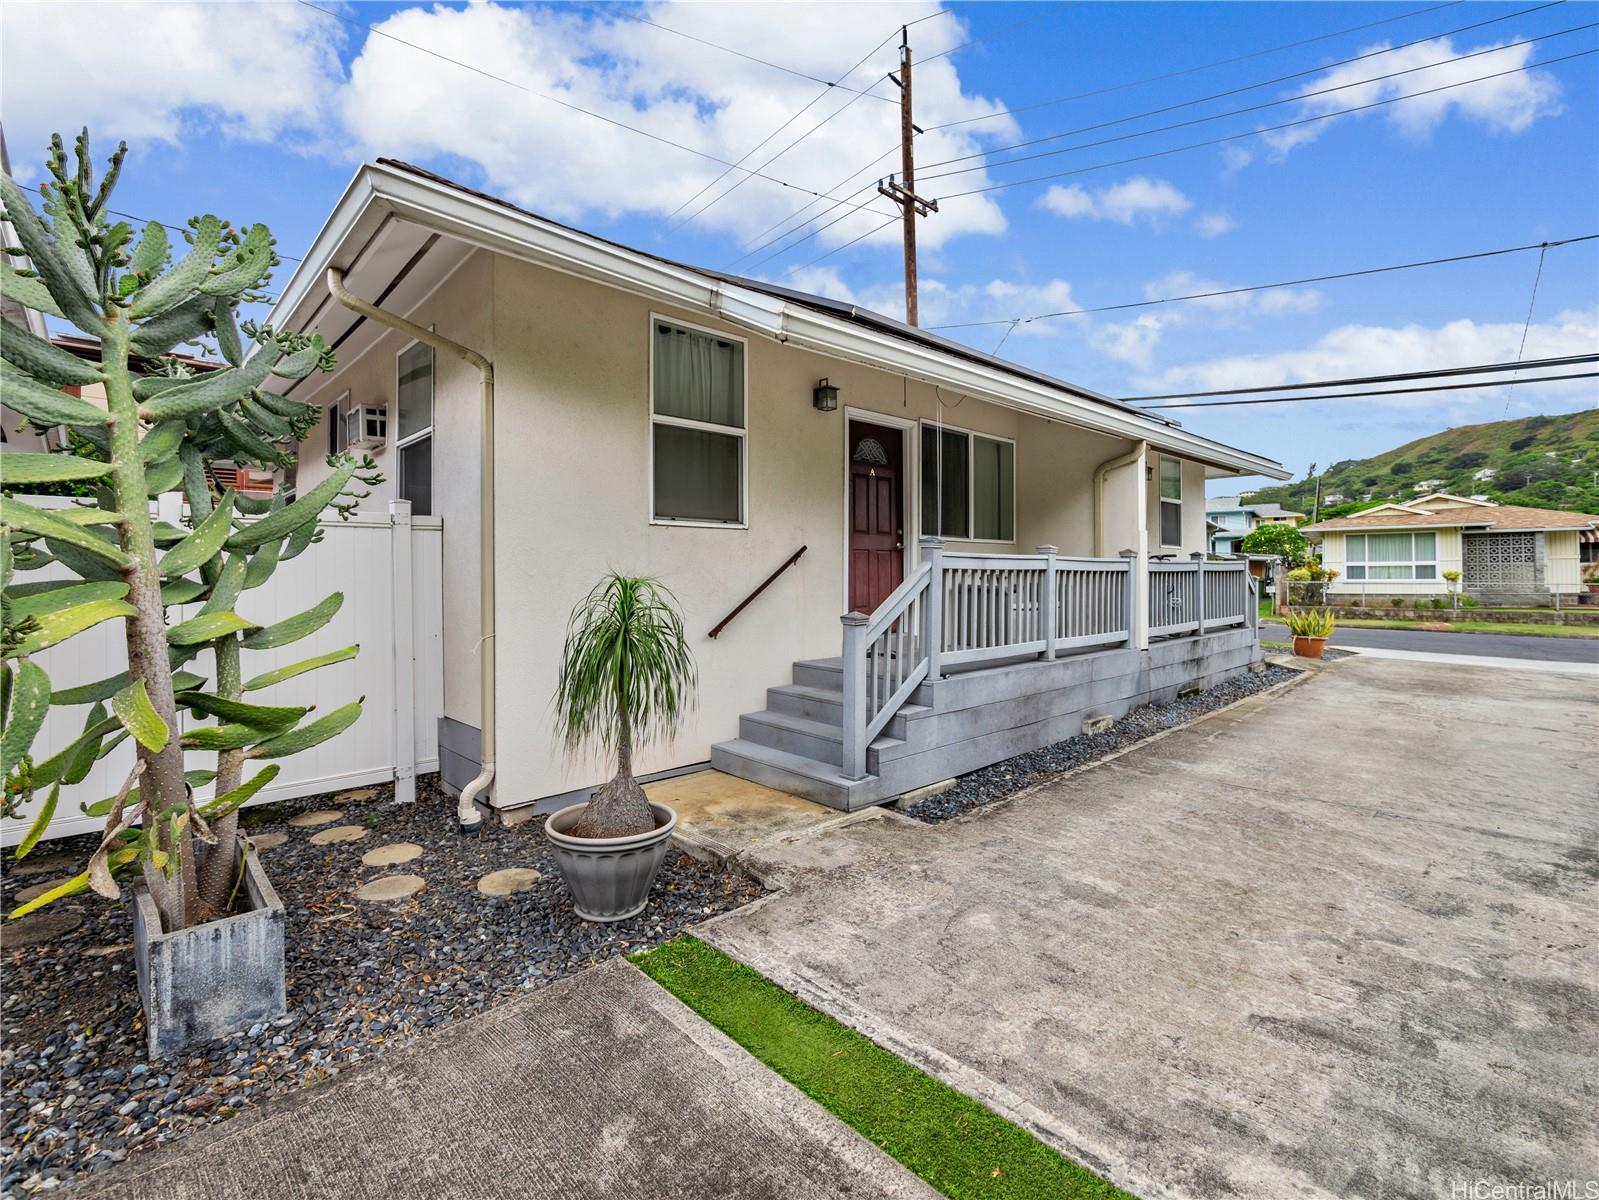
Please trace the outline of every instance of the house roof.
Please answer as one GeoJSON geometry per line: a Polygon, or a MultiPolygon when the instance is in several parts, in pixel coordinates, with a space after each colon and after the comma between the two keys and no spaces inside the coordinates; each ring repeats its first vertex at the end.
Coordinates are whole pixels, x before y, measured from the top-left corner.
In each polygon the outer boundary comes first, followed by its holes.
{"type": "MultiPolygon", "coordinates": [[[[566,226],[496,197],[399,160],[382,158],[361,166],[274,305],[268,320],[279,327],[304,330],[323,320],[331,303],[325,279],[329,266],[354,274],[365,270],[367,291],[402,314],[415,299],[401,295],[413,283],[408,262],[390,282],[377,263],[399,265],[416,241],[414,264],[441,238],[467,250],[481,248],[721,320],[779,343],[862,364],[1061,423],[1128,440],[1146,440],[1156,450],[1206,464],[1213,474],[1289,476],[1276,461],[1190,432],[1175,421],[847,303],[724,272],[687,265],[566,226]]],[[[343,321],[345,339],[355,326],[343,321]]]]}
{"type": "Polygon", "coordinates": [[[1280,505],[1273,503],[1259,503],[1245,506],[1246,510],[1262,516],[1283,517],[1305,517],[1304,513],[1284,509],[1280,505]]]}
{"type": "Polygon", "coordinates": [[[1429,510],[1399,510],[1396,505],[1380,513],[1361,513],[1304,527],[1304,532],[1380,530],[1409,528],[1476,527],[1495,531],[1565,529],[1583,529],[1599,526],[1599,515],[1510,505],[1487,505],[1472,503],[1457,507],[1429,510]]]}

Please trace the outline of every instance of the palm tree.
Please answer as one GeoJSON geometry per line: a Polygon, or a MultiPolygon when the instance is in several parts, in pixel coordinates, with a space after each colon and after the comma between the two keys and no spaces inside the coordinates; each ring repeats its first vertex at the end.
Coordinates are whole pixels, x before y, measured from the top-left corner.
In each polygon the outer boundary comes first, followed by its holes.
{"type": "Polygon", "coordinates": [[[572,836],[598,838],[648,833],[656,827],[646,796],[631,773],[634,748],[656,738],[671,738],[691,703],[697,675],[674,596],[654,578],[622,576],[613,572],[605,577],[575,606],[569,619],[556,694],[557,728],[569,753],[588,743],[617,758],[616,775],[592,796],[578,821],[567,831],[572,836]]]}

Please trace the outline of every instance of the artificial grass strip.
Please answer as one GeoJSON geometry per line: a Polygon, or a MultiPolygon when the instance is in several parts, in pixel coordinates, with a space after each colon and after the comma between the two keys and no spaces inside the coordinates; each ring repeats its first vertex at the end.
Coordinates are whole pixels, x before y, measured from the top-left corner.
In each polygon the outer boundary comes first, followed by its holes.
{"type": "Polygon", "coordinates": [[[758,1059],[952,1200],[1077,1200],[1131,1200],[1128,1194],[1054,1151],[1016,1125],[909,1064],[857,1032],[803,1003],[748,967],[693,938],[683,936],[633,958],[634,964],[758,1059]]]}

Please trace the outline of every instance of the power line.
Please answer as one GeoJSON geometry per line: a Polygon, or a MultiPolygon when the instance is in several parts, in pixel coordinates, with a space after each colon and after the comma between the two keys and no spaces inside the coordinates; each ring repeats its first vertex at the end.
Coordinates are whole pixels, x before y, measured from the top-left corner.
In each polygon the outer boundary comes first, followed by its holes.
{"type": "MultiPolygon", "coordinates": [[[[153,223],[160,225],[173,232],[183,235],[188,232],[187,227],[163,221],[156,221],[119,210],[107,208],[103,211],[142,225],[153,223]]],[[[36,185],[18,185],[27,190],[38,193],[41,197],[48,198],[43,188],[36,185]]],[[[280,253],[278,257],[286,261],[298,262],[303,261],[299,257],[280,253]]]]}
{"type": "MultiPolygon", "coordinates": [[[[1170,112],[1308,76],[1322,74],[1337,68],[1455,35],[1479,27],[1558,5],[1565,0],[1551,0],[1551,2],[1381,50],[1373,51],[1325,65],[1305,69],[1281,76],[1083,127],[1042,136],[929,164],[931,168],[1007,152],[1170,112]]],[[[1165,126],[1128,136],[1139,136],[1304,100],[1318,95],[1387,79],[1592,28],[1599,22],[1591,22],[1525,40],[1487,48],[1367,79],[1277,99],[1269,102],[1213,115],[1190,122],[1165,126]]],[[[985,163],[984,166],[1004,166],[1006,161],[985,163]]],[[[1035,155],[1008,161],[1017,162],[1043,155],[1035,155]]]]}
{"type": "MultiPolygon", "coordinates": [[[[830,89],[856,71],[894,38],[892,32],[841,75],[835,83],[826,87],[741,158],[740,165],[827,95],[830,89]]],[[[764,162],[759,169],[763,170],[847,109],[868,92],[857,92],[852,98],[764,162]]],[[[673,225],[671,230],[697,217],[724,199],[749,179],[747,174],[731,187],[719,194],[692,214],[673,225]]],[[[669,215],[669,219],[726,178],[733,168],[729,167],[698,191],[669,215]]],[[[873,98],[890,99],[873,95],[873,98]]]]}
{"type": "MultiPolygon", "coordinates": [[[[334,19],[366,30],[371,34],[381,37],[559,106],[726,167],[746,172],[791,190],[802,192],[817,198],[834,198],[779,178],[748,169],[721,157],[536,90],[525,85],[437,51],[399,37],[352,17],[324,8],[310,0],[296,0],[301,4],[334,19]]],[[[851,207],[881,213],[869,203],[851,207]]]]}
{"type": "Polygon", "coordinates": [[[1279,282],[1220,289],[1156,299],[1050,312],[1015,318],[1000,318],[935,326],[929,328],[944,330],[1000,325],[1018,321],[1024,324],[1039,320],[1156,306],[1170,303],[1208,299],[1281,288],[1305,285],[1461,262],[1558,247],[1599,239],[1599,233],[1571,238],[1471,253],[1299,278],[1279,282]]]}
{"type": "Polygon", "coordinates": [[[929,127],[929,131],[988,120],[1066,103],[1180,77],[1354,33],[1457,6],[1465,0],[1449,1],[1395,16],[1236,56],[1077,94],[1010,108],[929,127]]]}
{"type": "Polygon", "coordinates": [[[1214,390],[1210,391],[1124,397],[1120,401],[1128,403],[1162,400],[1198,399],[1219,396],[1234,396],[1412,381],[1419,379],[1498,373],[1520,369],[1539,369],[1579,365],[1599,360],[1599,354],[1578,354],[1521,362],[1498,362],[1466,366],[1323,380],[1312,382],[1214,390]]]}
{"type": "MultiPolygon", "coordinates": [[[[1002,116],[1056,105],[1179,77],[1303,46],[1457,6],[1465,0],[1449,0],[1415,11],[1216,61],[1077,94],[928,127],[927,132],[996,118],[1002,116]]],[[[767,235],[787,224],[817,202],[813,199],[802,204],[787,216],[758,233],[741,247],[743,253],[730,263],[731,267],[781,241],[804,226],[821,220],[841,205],[839,201],[791,229],[767,240],[767,235]]],[[[898,148],[896,143],[827,190],[834,193],[860,175],[878,165],[898,148]]],[[[793,248],[836,222],[792,243],[789,248],[793,248]]],[[[870,188],[869,184],[848,193],[849,200],[870,188]]]]}
{"type": "Polygon", "coordinates": [[[1492,380],[1480,382],[1447,384],[1427,387],[1388,389],[1307,396],[1293,396],[1202,402],[1181,402],[1141,406],[1141,411],[1153,411],[1167,409],[1185,409],[1306,402],[1322,400],[1388,396],[1522,385],[1594,378],[1599,378],[1599,372],[1584,372],[1534,378],[1521,377],[1508,380],[1492,380]]]}
{"type": "MultiPolygon", "coordinates": [[[[1547,250],[1547,246],[1541,250],[1531,292],[1528,309],[1518,350],[1517,361],[1519,365],[1524,353],[1542,274],[1544,267],[1547,250]]],[[[1508,415],[1509,399],[1507,396],[1504,415],[1508,415]]]]}
{"type": "Polygon", "coordinates": [[[836,89],[853,92],[858,96],[870,96],[888,103],[894,103],[893,98],[880,96],[843,85],[842,81],[849,73],[837,80],[832,81],[741,51],[659,23],[648,18],[614,9],[608,9],[607,14],[636,22],[767,67],[822,85],[827,90],[836,89]]]}
{"type": "Polygon", "coordinates": [[[1413,99],[1594,55],[1599,49],[1590,49],[1491,74],[1279,124],[1113,161],[1024,179],[1001,182],[936,197],[940,201],[1027,185],[1176,154],[1327,120],[1413,99]]]}

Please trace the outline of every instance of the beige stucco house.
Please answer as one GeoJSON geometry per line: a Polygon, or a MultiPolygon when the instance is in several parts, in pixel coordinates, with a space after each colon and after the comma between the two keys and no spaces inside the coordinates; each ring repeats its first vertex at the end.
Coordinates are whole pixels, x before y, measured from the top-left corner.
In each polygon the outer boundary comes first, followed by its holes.
{"type": "Polygon", "coordinates": [[[1247,581],[1229,568],[1200,573],[1207,478],[1285,474],[1274,461],[1197,436],[1173,422],[844,303],[674,262],[571,229],[403,163],[381,160],[361,168],[270,314],[273,325],[321,333],[337,349],[338,370],[300,382],[288,394],[325,407],[324,425],[302,449],[299,488],[315,485],[324,451],[366,450],[389,477],[364,505],[403,499],[444,520],[445,681],[441,757],[444,782],[498,808],[557,804],[602,781],[605,764],[565,759],[552,738],[551,700],[566,619],[574,603],[608,570],[659,576],[681,601],[700,675],[698,705],[674,744],[650,748],[641,769],[661,773],[709,763],[850,809],[1074,733],[1084,720],[1235,673],[1260,657],[1247,581]],[[485,438],[483,365],[388,326],[390,313],[492,363],[492,423],[485,438]],[[493,531],[483,537],[483,462],[491,461],[493,531]]]}
{"type": "Polygon", "coordinates": [[[1582,546],[1599,528],[1599,515],[1500,504],[1437,492],[1411,501],[1384,504],[1352,515],[1304,527],[1307,537],[1321,546],[1323,565],[1340,573],[1327,590],[1332,598],[1441,596],[1450,590],[1462,590],[1492,604],[1549,604],[1552,598],[1584,591],[1582,546]],[[1461,572],[1456,583],[1445,579],[1449,572],[1461,572]]]}

